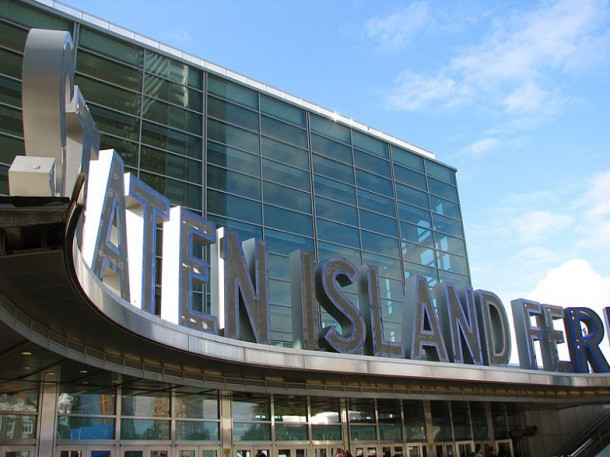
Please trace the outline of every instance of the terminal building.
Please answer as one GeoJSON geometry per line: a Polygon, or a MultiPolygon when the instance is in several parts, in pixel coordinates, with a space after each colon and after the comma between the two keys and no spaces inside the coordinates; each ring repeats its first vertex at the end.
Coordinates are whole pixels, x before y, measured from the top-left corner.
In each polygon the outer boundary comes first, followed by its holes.
{"type": "MultiPolygon", "coordinates": [[[[52,0],[0,0],[0,213],[0,457],[256,457],[331,457],[341,448],[358,457],[469,457],[479,444],[487,455],[520,456],[566,455],[586,444],[604,446],[610,442],[610,368],[596,345],[605,330],[600,318],[579,307],[567,310],[517,299],[512,311],[525,310],[512,343],[501,301],[492,292],[472,290],[455,168],[440,162],[433,153],[299,98],[52,0]],[[69,57],[74,79],[99,132],[99,145],[75,182],[76,194],[64,189],[48,197],[16,194],[16,157],[32,155],[28,141],[47,128],[29,117],[43,96],[29,88],[47,76],[43,70],[26,81],[24,57],[29,29],[57,30],[72,39],[69,57]],[[556,346],[570,344],[571,362],[557,360],[556,346]],[[92,202],[100,200],[115,205],[96,214],[92,202]],[[100,234],[87,257],[87,235],[100,234]],[[518,347],[520,365],[507,363],[518,347]],[[553,330],[553,321],[564,321],[563,333],[553,330]]],[[[55,164],[52,170],[67,182],[69,172],[55,164]]],[[[59,118],[68,119],[63,105],[59,118]]]]}

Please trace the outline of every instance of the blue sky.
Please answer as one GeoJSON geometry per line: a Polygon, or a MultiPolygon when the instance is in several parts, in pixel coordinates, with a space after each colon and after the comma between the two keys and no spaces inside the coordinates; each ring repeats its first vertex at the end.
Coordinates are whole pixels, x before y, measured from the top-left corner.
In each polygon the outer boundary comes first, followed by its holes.
{"type": "Polygon", "coordinates": [[[393,1],[337,0],[330,1],[276,0],[148,0],[144,9],[137,0],[70,0],[67,4],[342,114],[435,153],[438,160],[458,168],[458,180],[473,286],[496,292],[510,309],[510,300],[521,297],[562,306],[587,306],[599,311],[610,304],[610,3],[606,0],[527,1],[523,0],[483,2],[476,0],[393,1]]]}

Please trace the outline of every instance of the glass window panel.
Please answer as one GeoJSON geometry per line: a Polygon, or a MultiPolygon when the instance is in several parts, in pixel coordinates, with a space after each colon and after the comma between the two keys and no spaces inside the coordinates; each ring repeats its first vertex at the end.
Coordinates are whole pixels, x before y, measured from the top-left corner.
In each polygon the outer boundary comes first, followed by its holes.
{"type": "Polygon", "coordinates": [[[123,440],[170,440],[170,421],[158,420],[134,419],[121,419],[121,427],[120,438],[123,440]]]}
{"type": "Polygon", "coordinates": [[[22,61],[22,56],[12,52],[2,49],[0,49],[0,73],[19,79],[21,79],[22,61]]]}
{"type": "Polygon", "coordinates": [[[198,159],[202,159],[202,145],[201,138],[194,136],[163,126],[154,124],[144,121],[142,124],[142,142],[158,148],[164,149],[194,158],[198,159]]]}
{"type": "Polygon", "coordinates": [[[314,183],[316,195],[319,195],[327,197],[339,202],[345,203],[356,206],[356,194],[355,189],[353,186],[316,175],[314,175],[314,183]]]}
{"type": "Polygon", "coordinates": [[[124,64],[110,60],[100,56],[90,53],[83,49],[79,49],[77,56],[76,69],[79,73],[111,83],[131,90],[140,91],[142,84],[142,72],[139,70],[124,64]]]}
{"type": "Polygon", "coordinates": [[[212,141],[208,141],[207,146],[207,153],[208,163],[219,165],[234,171],[239,171],[256,176],[260,176],[260,158],[255,155],[224,145],[212,141]]]}
{"type": "Polygon", "coordinates": [[[270,441],[271,437],[270,430],[270,423],[251,423],[233,422],[233,439],[236,441],[270,441]]]}
{"type": "Polygon", "coordinates": [[[349,128],[329,119],[310,113],[310,122],[311,130],[327,137],[335,139],[348,144],[351,144],[351,136],[349,128]]]}
{"type": "Polygon", "coordinates": [[[415,224],[421,227],[432,228],[431,216],[429,211],[418,208],[407,204],[399,203],[399,215],[401,220],[415,224]]]}
{"type": "Polygon", "coordinates": [[[392,154],[394,163],[400,164],[414,169],[423,172],[424,170],[424,159],[419,155],[394,145],[392,145],[392,154]]]}
{"type": "Polygon", "coordinates": [[[450,202],[441,198],[430,195],[430,204],[432,211],[436,212],[443,215],[457,219],[461,219],[460,211],[459,207],[456,203],[450,202]]]}
{"type": "Polygon", "coordinates": [[[456,440],[468,440],[472,439],[471,425],[470,420],[469,406],[468,402],[455,401],[451,403],[452,420],[453,424],[454,438],[456,440]]]}
{"type": "Polygon", "coordinates": [[[436,268],[429,267],[422,265],[409,262],[404,262],[405,278],[408,278],[412,276],[422,276],[427,279],[429,287],[436,284],[438,280],[438,274],[436,268]]]}
{"type": "Polygon", "coordinates": [[[311,135],[312,149],[314,152],[318,152],[320,155],[344,162],[344,163],[353,164],[352,153],[352,147],[312,133],[311,135]]]}
{"type": "Polygon", "coordinates": [[[257,153],[259,152],[259,135],[212,119],[208,119],[208,138],[244,150],[257,153]]]}
{"type": "Polygon", "coordinates": [[[316,213],[317,217],[321,217],[332,220],[356,226],[358,225],[358,216],[356,208],[343,203],[320,197],[316,197],[316,213]]]}
{"type": "Polygon", "coordinates": [[[457,201],[458,197],[457,194],[457,190],[454,186],[442,182],[432,178],[428,178],[429,190],[431,194],[435,194],[453,201],[457,201]]]}
{"type": "Polygon", "coordinates": [[[258,224],[262,224],[261,213],[261,203],[211,190],[207,190],[207,212],[222,215],[230,215],[246,221],[258,224]]]}
{"type": "Polygon", "coordinates": [[[388,158],[388,144],[378,139],[365,134],[354,129],[352,132],[353,145],[358,148],[374,154],[384,158],[388,158]]]}
{"type": "Polygon", "coordinates": [[[395,180],[409,185],[425,191],[427,190],[426,177],[422,174],[412,170],[399,166],[395,165],[394,170],[395,180]]]}
{"type": "Polygon", "coordinates": [[[363,190],[358,189],[358,204],[360,208],[362,208],[380,213],[389,216],[394,216],[396,215],[395,211],[394,200],[386,197],[363,190]]]}
{"type": "Polygon", "coordinates": [[[397,279],[401,277],[400,261],[397,259],[384,256],[367,252],[363,252],[363,264],[377,265],[380,276],[385,277],[397,278],[397,279]]]}
{"type": "Polygon", "coordinates": [[[452,441],[451,419],[450,416],[449,402],[443,401],[431,401],[432,427],[433,427],[434,439],[437,441],[452,441]]]}
{"type": "Polygon", "coordinates": [[[18,139],[10,137],[4,135],[0,135],[0,163],[5,163],[3,164],[9,165],[13,162],[15,155],[25,155],[25,149],[23,140],[18,139]]]}
{"type": "Polygon", "coordinates": [[[470,402],[471,417],[473,430],[474,439],[478,441],[485,441],[489,440],[489,430],[487,420],[487,416],[485,406],[485,404],[481,402],[470,402]]]}
{"type": "MultiPolygon", "coordinates": [[[[23,390],[18,392],[5,392],[0,394],[0,412],[14,411],[25,412],[35,412],[38,408],[38,390],[23,390]]],[[[7,384],[6,387],[9,388],[10,384],[7,384]]]]}
{"type": "Polygon", "coordinates": [[[306,114],[304,110],[266,95],[261,95],[261,111],[272,116],[298,125],[305,128],[306,126],[306,114]]]}
{"type": "Polygon", "coordinates": [[[387,161],[371,155],[357,149],[354,149],[354,157],[355,165],[358,167],[374,173],[379,174],[386,177],[390,177],[390,163],[387,161]]]}
{"type": "Polygon", "coordinates": [[[490,402],[492,421],[494,433],[494,437],[496,440],[509,438],[509,430],[506,416],[505,411],[506,407],[504,403],[490,402]]]}
{"type": "Polygon", "coordinates": [[[291,279],[290,270],[291,267],[290,260],[288,257],[280,255],[268,254],[268,259],[269,277],[271,278],[289,280],[291,279]]]}
{"type": "Polygon", "coordinates": [[[309,173],[303,170],[298,169],[276,162],[267,159],[263,159],[263,175],[264,179],[300,189],[306,191],[310,191],[310,186],[309,173]]]}
{"type": "Polygon", "coordinates": [[[263,185],[264,202],[288,208],[305,213],[311,214],[311,194],[268,182],[264,182],[263,185]]]}
{"type": "Polygon", "coordinates": [[[182,181],[175,180],[141,171],[140,174],[140,179],[167,198],[175,205],[182,205],[197,210],[202,210],[202,188],[182,181]]]}
{"type": "Polygon", "coordinates": [[[201,92],[190,88],[182,84],[178,84],[156,76],[145,74],[144,79],[143,91],[147,95],[190,110],[196,111],[201,113],[203,109],[203,96],[201,92]]]}
{"type": "Polygon", "coordinates": [[[219,422],[199,421],[186,421],[176,420],[176,441],[219,441],[219,422]]]}
{"type": "Polygon", "coordinates": [[[201,135],[202,131],[202,115],[192,112],[182,108],[147,97],[144,97],[142,114],[144,118],[162,124],[175,128],[186,131],[192,134],[201,135]]]}
{"type": "Polygon", "coordinates": [[[361,257],[361,253],[359,250],[347,247],[320,241],[318,244],[318,250],[320,262],[323,262],[331,258],[338,257],[343,257],[350,261],[357,267],[362,264],[361,257]]]}
{"type": "Polygon", "coordinates": [[[262,394],[242,393],[234,392],[232,399],[232,412],[234,421],[270,421],[270,407],[269,396],[262,394]]]}
{"type": "Polygon", "coordinates": [[[463,237],[462,227],[461,222],[442,216],[436,214],[432,214],[433,228],[436,230],[452,235],[463,237]]]}
{"type": "Polygon", "coordinates": [[[426,439],[425,432],[425,419],[423,402],[415,400],[413,401],[403,401],[405,427],[408,441],[422,441],[426,439]]]}
{"type": "Polygon", "coordinates": [[[0,193],[7,195],[9,194],[8,181],[8,166],[0,166],[0,193]]]}
{"type": "Polygon", "coordinates": [[[131,44],[122,39],[115,38],[92,30],[86,27],[81,27],[79,35],[79,47],[95,51],[100,54],[108,56],[116,60],[122,61],[137,67],[141,67],[143,62],[143,48],[131,44]]]}
{"type": "Polygon", "coordinates": [[[138,143],[127,141],[117,137],[106,134],[101,134],[100,143],[100,150],[109,149],[115,149],[123,160],[126,167],[130,167],[134,169],[138,169],[139,161],[138,143]]]}
{"type": "Polygon", "coordinates": [[[401,411],[401,403],[395,400],[382,399],[378,399],[377,401],[378,419],[379,423],[392,424],[402,424],[401,411]]]}
{"type": "Polygon", "coordinates": [[[394,237],[398,237],[395,219],[366,211],[360,209],[360,221],[362,228],[381,233],[394,237]]]}
{"type": "MultiPolygon", "coordinates": [[[[387,424],[379,424],[379,428],[380,440],[385,441],[389,441],[398,442],[402,441],[402,429],[401,425],[387,424]]],[[[388,453],[388,457],[392,455],[388,453]]]]}
{"type": "MultiPolygon", "coordinates": [[[[27,35],[27,31],[8,23],[0,22],[0,45],[19,52],[23,52],[27,35]]],[[[4,6],[3,13],[8,9],[4,6]]]]}
{"type": "Polygon", "coordinates": [[[307,135],[305,130],[277,120],[265,116],[261,116],[261,133],[270,137],[278,139],[290,144],[293,144],[302,148],[307,148],[307,135]]]}
{"type": "Polygon", "coordinates": [[[99,82],[82,76],[77,76],[76,83],[79,87],[83,95],[88,102],[95,103],[124,112],[135,115],[139,115],[140,109],[140,95],[134,92],[122,89],[105,84],[99,82]]]}
{"type": "Polygon", "coordinates": [[[262,231],[262,227],[216,215],[207,215],[206,218],[211,222],[219,226],[225,227],[238,233],[241,240],[246,240],[252,238],[263,239],[262,231]]]}
{"type": "Polygon", "coordinates": [[[208,74],[207,88],[210,93],[217,95],[221,97],[258,110],[258,93],[253,90],[224,79],[216,75],[208,74]]]}
{"type": "Polygon", "coordinates": [[[268,243],[269,252],[287,255],[296,250],[302,249],[310,252],[314,251],[312,239],[301,237],[291,234],[280,232],[265,227],[265,239],[268,243]]]}
{"type": "Polygon", "coordinates": [[[202,88],[203,75],[202,71],[188,65],[151,51],[147,49],[146,54],[146,60],[145,69],[150,72],[168,79],[180,84],[194,87],[198,89],[202,88]]]}
{"type": "Polygon", "coordinates": [[[439,281],[444,282],[451,282],[458,290],[462,289],[466,287],[470,287],[471,285],[469,277],[452,273],[444,270],[439,270],[438,273],[439,277],[439,281]]]}
{"type": "Polygon", "coordinates": [[[86,417],[69,416],[58,416],[57,431],[58,439],[75,440],[114,440],[115,421],[114,418],[86,417]]]}
{"type": "Polygon", "coordinates": [[[5,105],[0,105],[0,132],[2,132],[21,137],[23,136],[22,131],[22,113],[20,109],[14,108],[9,107],[5,105]]]}
{"type": "Polygon", "coordinates": [[[188,394],[186,395],[177,395],[174,402],[175,404],[175,413],[176,417],[183,418],[212,419],[219,419],[218,406],[218,394],[188,394]]]}
{"type": "Polygon", "coordinates": [[[348,399],[348,419],[350,423],[375,423],[375,405],[373,399],[348,399]]]}
{"type": "Polygon", "coordinates": [[[246,128],[250,130],[259,131],[259,116],[257,112],[217,98],[212,96],[208,96],[207,112],[209,116],[246,128]]]}
{"type": "Polygon", "coordinates": [[[427,193],[398,183],[396,183],[396,190],[397,198],[402,201],[411,204],[427,209],[429,208],[429,202],[427,193]]]}
{"type": "Polygon", "coordinates": [[[89,104],[88,106],[98,128],[100,132],[110,134],[133,141],[138,141],[139,118],[120,113],[116,111],[95,105],[89,104]]]}
{"type": "Polygon", "coordinates": [[[59,413],[66,414],[95,415],[115,415],[115,396],[113,392],[88,392],[81,389],[79,391],[75,389],[62,390],[58,397],[58,409],[59,413]]]}
{"type": "Polygon", "coordinates": [[[399,252],[398,240],[394,238],[391,238],[362,230],[361,234],[362,238],[362,247],[363,249],[388,256],[397,257],[399,252]]]}
{"type": "Polygon", "coordinates": [[[434,250],[420,245],[404,242],[402,242],[402,248],[403,256],[404,260],[429,266],[436,267],[435,252],[434,250]]]}
{"type": "Polygon", "coordinates": [[[358,187],[365,188],[386,196],[393,197],[392,181],[382,178],[379,176],[371,174],[362,170],[356,169],[356,178],[358,187]]]}
{"type": "Polygon", "coordinates": [[[341,427],[338,425],[311,425],[312,433],[312,440],[321,441],[337,441],[341,440],[341,427]]]}
{"type": "Polygon", "coordinates": [[[350,425],[350,436],[353,441],[376,441],[376,429],[374,425],[350,425]]]}
{"type": "Polygon", "coordinates": [[[282,142],[265,137],[261,137],[261,148],[262,156],[266,158],[273,159],[280,162],[288,163],[293,166],[308,169],[309,161],[307,151],[282,142]]]}
{"type": "Polygon", "coordinates": [[[307,422],[307,410],[306,397],[298,396],[294,396],[276,395],[274,398],[275,406],[274,411],[275,421],[288,422],[298,422],[303,423],[307,422]]]}
{"type": "Polygon", "coordinates": [[[342,244],[358,248],[360,247],[360,239],[358,229],[333,222],[320,219],[317,219],[317,228],[318,238],[336,243],[342,244]]]}
{"type": "Polygon", "coordinates": [[[31,439],[36,438],[36,426],[37,416],[33,415],[24,415],[0,414],[0,439],[4,441],[7,440],[31,439]]]}
{"type": "Polygon", "coordinates": [[[32,28],[44,28],[60,30],[72,30],[72,22],[64,18],[52,15],[38,8],[32,7],[23,3],[9,2],[2,2],[2,16],[16,23],[32,28]],[[5,6],[7,3],[11,6],[9,7],[5,6]]]}
{"type": "Polygon", "coordinates": [[[140,394],[127,391],[121,395],[122,414],[126,416],[159,417],[169,417],[169,394],[165,392],[155,393],[140,394]]]}
{"type": "Polygon", "coordinates": [[[307,215],[301,214],[291,211],[267,205],[264,205],[264,213],[265,225],[278,229],[310,237],[313,237],[312,217],[307,215]]]}
{"type": "MultiPolygon", "coordinates": [[[[278,441],[303,441],[308,439],[307,429],[307,425],[287,424],[280,423],[275,425],[276,439],[278,441]]],[[[281,450],[279,454],[281,456],[281,450]]]]}
{"type": "Polygon", "coordinates": [[[260,180],[243,174],[226,170],[212,165],[208,165],[207,170],[207,183],[208,187],[229,192],[246,197],[259,200],[261,199],[260,180]]]}
{"type": "MultiPolygon", "coordinates": [[[[14,80],[4,76],[0,75],[0,103],[5,103],[17,107],[21,107],[21,85],[20,81],[14,80]]],[[[0,54],[0,60],[3,58],[0,54]]]]}
{"type": "Polygon", "coordinates": [[[187,180],[199,184],[202,182],[202,166],[201,162],[189,159],[166,152],[142,146],[141,151],[141,168],[147,170],[170,176],[174,178],[187,180]]]}
{"type": "Polygon", "coordinates": [[[434,236],[436,249],[443,251],[445,251],[462,256],[466,256],[466,252],[464,240],[440,233],[441,232],[435,232],[434,236]]]}
{"type": "Polygon", "coordinates": [[[285,306],[290,304],[290,300],[291,288],[290,283],[286,281],[274,280],[269,280],[270,296],[271,304],[285,306]]]}
{"type": "Polygon", "coordinates": [[[352,167],[330,159],[314,154],[313,153],[312,159],[314,172],[317,174],[323,175],[352,184],[354,183],[354,175],[352,167]]]}
{"type": "Polygon", "coordinates": [[[449,254],[448,253],[438,252],[438,267],[441,269],[453,272],[458,274],[465,275],[468,273],[466,260],[465,258],[449,254]]]}
{"type": "Polygon", "coordinates": [[[310,397],[310,423],[315,424],[337,424],[341,422],[339,404],[339,400],[335,398],[315,397],[310,397]]]}
{"type": "Polygon", "coordinates": [[[455,174],[455,170],[432,161],[425,159],[425,163],[426,173],[429,175],[454,185],[456,184],[455,174]]]}
{"type": "Polygon", "coordinates": [[[402,240],[408,241],[420,244],[429,247],[433,247],[433,240],[432,231],[421,227],[416,225],[404,223],[400,222],[402,240]]]}
{"type": "Polygon", "coordinates": [[[392,299],[397,300],[402,300],[404,297],[403,284],[400,279],[395,279],[395,280],[384,277],[379,279],[380,290],[380,294],[382,298],[392,299]]]}

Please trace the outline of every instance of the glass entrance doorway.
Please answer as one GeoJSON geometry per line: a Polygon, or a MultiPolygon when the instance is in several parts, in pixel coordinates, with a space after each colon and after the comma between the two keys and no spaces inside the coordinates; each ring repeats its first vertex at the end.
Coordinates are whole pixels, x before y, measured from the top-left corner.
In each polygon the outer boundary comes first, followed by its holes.
{"type": "Polygon", "coordinates": [[[120,457],[171,457],[171,446],[126,446],[121,448],[120,457]]]}
{"type": "Polygon", "coordinates": [[[205,446],[187,445],[185,446],[177,446],[175,452],[175,457],[219,457],[219,451],[218,446],[215,447],[205,446]]]}
{"type": "Polygon", "coordinates": [[[115,457],[114,447],[101,445],[99,446],[58,446],[54,452],[55,457],[115,457]]]}

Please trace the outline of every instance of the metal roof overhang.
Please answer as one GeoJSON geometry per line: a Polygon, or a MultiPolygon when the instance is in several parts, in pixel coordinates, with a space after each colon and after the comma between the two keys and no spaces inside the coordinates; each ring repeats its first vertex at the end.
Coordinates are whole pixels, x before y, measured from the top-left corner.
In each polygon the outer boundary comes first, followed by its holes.
{"type": "Polygon", "coordinates": [[[3,246],[0,256],[0,377],[4,382],[33,379],[41,380],[51,372],[61,381],[84,379],[91,368],[106,375],[97,383],[104,384],[146,381],[199,388],[334,395],[402,396],[469,399],[488,396],[509,401],[537,400],[570,401],[587,399],[594,401],[610,401],[610,374],[571,374],[397,359],[309,351],[249,343],[210,334],[170,323],[130,305],[104,287],[84,263],[75,243],[75,232],[81,208],[71,203],[69,199],[2,197],[0,201],[0,224],[3,246]],[[23,359],[30,346],[41,352],[34,363],[23,359]]]}

